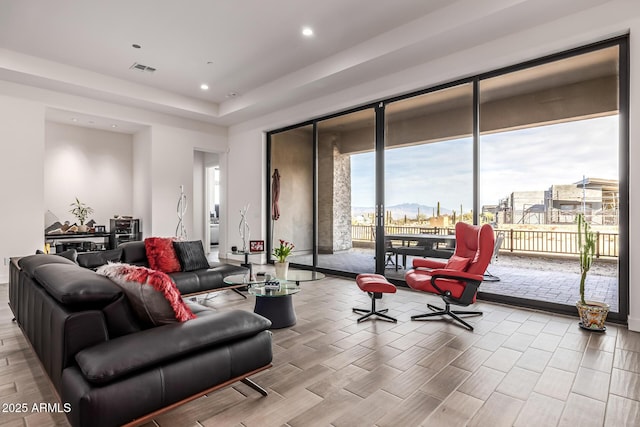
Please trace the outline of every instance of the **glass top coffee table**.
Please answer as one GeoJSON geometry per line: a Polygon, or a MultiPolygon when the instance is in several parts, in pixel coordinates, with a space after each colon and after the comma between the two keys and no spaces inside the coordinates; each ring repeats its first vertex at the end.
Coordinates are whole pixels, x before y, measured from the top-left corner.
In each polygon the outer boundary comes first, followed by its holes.
{"type": "Polygon", "coordinates": [[[319,272],[306,270],[289,270],[287,274],[286,282],[294,282],[298,287],[300,284],[300,282],[313,281],[319,280],[325,278],[324,274],[319,272]]]}
{"type": "Polygon", "coordinates": [[[302,282],[319,280],[325,277],[324,273],[302,270],[289,270],[287,276],[287,280],[277,279],[273,275],[267,274],[263,276],[258,276],[251,280],[249,275],[243,274],[228,276],[224,278],[224,282],[230,285],[237,285],[246,284],[248,293],[256,297],[254,312],[272,321],[271,329],[279,329],[295,325],[296,321],[296,315],[293,307],[292,296],[301,291],[300,284],[302,282]],[[277,282],[279,286],[268,286],[277,282]]]}

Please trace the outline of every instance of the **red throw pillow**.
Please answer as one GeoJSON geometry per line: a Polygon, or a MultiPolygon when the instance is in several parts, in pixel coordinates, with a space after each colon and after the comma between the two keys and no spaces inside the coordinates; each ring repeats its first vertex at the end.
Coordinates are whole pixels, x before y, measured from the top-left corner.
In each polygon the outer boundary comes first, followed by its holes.
{"type": "Polygon", "coordinates": [[[465,272],[471,260],[468,258],[461,257],[454,254],[448,261],[445,267],[446,269],[450,269],[465,272]]]}
{"type": "Polygon", "coordinates": [[[161,271],[165,273],[169,273],[181,271],[181,266],[173,245],[174,238],[150,237],[145,239],[145,249],[150,269],[161,271]]]}

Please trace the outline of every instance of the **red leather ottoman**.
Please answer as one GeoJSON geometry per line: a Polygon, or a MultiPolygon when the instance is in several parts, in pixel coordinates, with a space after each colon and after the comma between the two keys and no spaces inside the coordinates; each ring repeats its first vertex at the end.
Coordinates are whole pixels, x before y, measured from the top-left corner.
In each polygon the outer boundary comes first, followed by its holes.
{"type": "Polygon", "coordinates": [[[376,299],[381,299],[384,293],[396,293],[396,286],[389,282],[384,276],[377,274],[359,274],[356,278],[356,282],[361,290],[368,293],[371,299],[371,310],[367,309],[353,308],[353,312],[365,314],[356,320],[359,323],[370,318],[371,316],[375,315],[383,319],[396,323],[398,320],[383,313],[388,312],[388,309],[376,310],[376,299]]]}

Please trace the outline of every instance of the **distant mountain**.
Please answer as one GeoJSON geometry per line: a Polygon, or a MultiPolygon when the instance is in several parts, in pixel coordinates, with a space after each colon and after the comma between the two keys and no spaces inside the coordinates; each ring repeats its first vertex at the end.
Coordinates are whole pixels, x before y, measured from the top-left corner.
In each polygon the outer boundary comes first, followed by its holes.
{"type": "MultiPolygon", "coordinates": [[[[409,218],[417,218],[418,212],[425,215],[430,218],[435,213],[437,213],[437,207],[430,206],[413,203],[404,203],[398,205],[390,206],[386,206],[385,209],[387,212],[391,212],[392,218],[397,219],[404,218],[405,214],[409,218]]],[[[361,215],[365,216],[374,212],[374,207],[352,207],[352,216],[357,216],[361,215]]],[[[443,215],[451,214],[453,210],[441,207],[440,214],[443,215]]]]}

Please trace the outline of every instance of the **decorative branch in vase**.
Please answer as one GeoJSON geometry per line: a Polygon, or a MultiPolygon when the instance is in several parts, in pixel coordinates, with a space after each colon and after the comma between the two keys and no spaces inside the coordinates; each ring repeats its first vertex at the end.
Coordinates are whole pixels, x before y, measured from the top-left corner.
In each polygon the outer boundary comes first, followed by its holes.
{"type": "Polygon", "coordinates": [[[240,210],[240,217],[241,217],[239,225],[239,232],[242,242],[242,252],[244,253],[248,251],[248,248],[247,244],[250,238],[250,229],[249,225],[247,221],[247,212],[249,208],[249,203],[240,210]]]}
{"type": "Polygon", "coordinates": [[[180,193],[179,198],[177,204],[177,213],[178,221],[175,234],[177,239],[183,240],[187,240],[187,233],[186,228],[183,221],[184,216],[187,210],[187,200],[186,196],[184,192],[184,186],[180,184],[180,193]]]}

